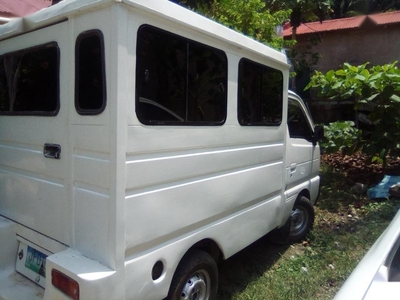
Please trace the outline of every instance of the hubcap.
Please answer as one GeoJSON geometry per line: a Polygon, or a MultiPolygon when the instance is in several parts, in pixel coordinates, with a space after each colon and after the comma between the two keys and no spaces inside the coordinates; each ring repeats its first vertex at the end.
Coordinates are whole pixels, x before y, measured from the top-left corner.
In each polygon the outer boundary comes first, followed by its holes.
{"type": "Polygon", "coordinates": [[[190,277],[183,288],[180,299],[185,300],[205,300],[209,299],[210,293],[209,282],[210,284],[210,278],[208,274],[205,270],[199,270],[190,277]]]}
{"type": "Polygon", "coordinates": [[[291,226],[290,233],[292,234],[296,234],[302,231],[306,225],[307,223],[307,219],[308,217],[306,212],[304,208],[300,207],[296,207],[292,210],[291,215],[291,226]]]}

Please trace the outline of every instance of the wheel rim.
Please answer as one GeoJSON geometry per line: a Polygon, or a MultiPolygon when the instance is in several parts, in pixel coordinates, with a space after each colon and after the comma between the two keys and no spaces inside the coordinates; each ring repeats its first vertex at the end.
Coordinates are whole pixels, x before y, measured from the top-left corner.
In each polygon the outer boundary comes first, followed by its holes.
{"type": "Polygon", "coordinates": [[[205,300],[209,299],[210,293],[210,277],[208,273],[204,270],[200,270],[190,276],[183,288],[180,299],[185,300],[205,300]]]}
{"type": "Polygon", "coordinates": [[[294,207],[291,213],[291,223],[290,234],[293,235],[299,234],[305,228],[308,221],[308,215],[306,210],[302,207],[294,207]]]}

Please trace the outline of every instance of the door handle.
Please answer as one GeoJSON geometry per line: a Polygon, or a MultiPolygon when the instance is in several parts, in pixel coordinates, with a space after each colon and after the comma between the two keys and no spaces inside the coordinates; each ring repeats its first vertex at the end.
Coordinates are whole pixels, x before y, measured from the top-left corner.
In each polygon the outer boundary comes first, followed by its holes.
{"type": "Polygon", "coordinates": [[[43,153],[46,158],[60,159],[61,157],[61,146],[58,144],[52,144],[46,143],[45,145],[44,143],[43,153]]]}
{"type": "Polygon", "coordinates": [[[290,173],[291,175],[296,172],[297,164],[296,163],[292,163],[290,166],[290,173]]]}

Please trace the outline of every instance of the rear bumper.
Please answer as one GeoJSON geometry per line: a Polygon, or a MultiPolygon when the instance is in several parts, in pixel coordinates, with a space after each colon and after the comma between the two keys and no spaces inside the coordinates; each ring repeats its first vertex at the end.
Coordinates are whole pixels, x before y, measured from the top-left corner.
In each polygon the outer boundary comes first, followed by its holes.
{"type": "Polygon", "coordinates": [[[8,269],[0,272],[0,300],[9,300],[30,299],[35,300],[39,299],[43,299],[44,295],[44,289],[34,283],[20,274],[13,270],[8,269]]]}
{"type": "Polygon", "coordinates": [[[29,243],[39,251],[43,251],[38,244],[32,244],[21,236],[22,226],[1,216],[0,218],[0,300],[16,300],[27,299],[31,300],[44,299],[70,299],[64,294],[52,285],[51,270],[56,269],[79,283],[80,293],[80,299],[125,299],[125,288],[123,278],[117,278],[122,275],[98,262],[86,257],[79,253],[69,248],[62,250],[58,249],[56,253],[47,252],[46,267],[45,289],[16,271],[19,249],[21,243],[29,243]]]}
{"type": "Polygon", "coordinates": [[[0,216],[0,241],[1,245],[0,250],[0,300],[37,299],[42,299],[44,295],[44,289],[34,283],[20,274],[15,270],[18,247],[17,234],[17,224],[0,216]]]}
{"type": "Polygon", "coordinates": [[[51,270],[54,269],[58,271],[77,282],[79,285],[79,291],[80,299],[124,299],[125,292],[124,285],[124,280],[117,277],[121,275],[114,270],[98,262],[84,256],[78,252],[71,249],[68,249],[61,252],[48,256],[46,263],[46,273],[49,274],[46,278],[46,291],[43,299],[70,299],[56,288],[52,285],[51,270]]]}

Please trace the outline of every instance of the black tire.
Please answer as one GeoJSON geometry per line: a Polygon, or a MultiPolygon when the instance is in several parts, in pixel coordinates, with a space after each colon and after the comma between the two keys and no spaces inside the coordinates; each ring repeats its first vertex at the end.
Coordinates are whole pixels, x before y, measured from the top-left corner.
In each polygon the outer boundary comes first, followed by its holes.
{"type": "Polygon", "coordinates": [[[178,266],[173,278],[168,295],[167,300],[181,300],[185,299],[202,300],[215,300],[217,295],[218,285],[218,269],[215,260],[206,252],[199,250],[191,250],[182,259],[178,266]]]}
{"type": "Polygon", "coordinates": [[[308,198],[302,196],[298,199],[297,199],[293,207],[290,218],[291,218],[291,223],[288,241],[290,243],[297,243],[305,239],[307,235],[313,226],[315,213],[314,212],[314,208],[308,198]]]}

